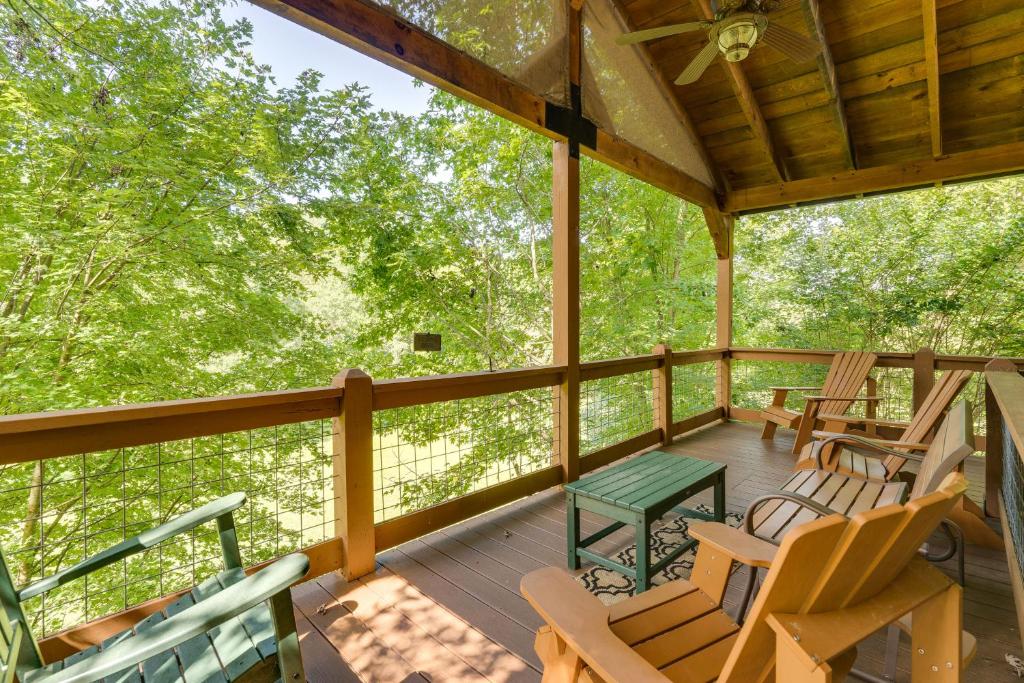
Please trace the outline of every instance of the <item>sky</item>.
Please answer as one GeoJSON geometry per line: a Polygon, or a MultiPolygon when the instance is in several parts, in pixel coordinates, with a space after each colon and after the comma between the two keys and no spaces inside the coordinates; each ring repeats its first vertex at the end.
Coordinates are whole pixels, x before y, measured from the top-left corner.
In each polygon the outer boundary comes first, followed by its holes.
{"type": "Polygon", "coordinates": [[[354,82],[366,86],[372,101],[379,108],[413,115],[425,112],[433,88],[425,84],[415,84],[413,78],[334,41],[243,0],[236,5],[223,8],[224,20],[233,21],[246,17],[253,23],[252,53],[257,62],[270,65],[279,87],[287,87],[293,84],[298,74],[309,67],[324,74],[322,88],[335,89],[354,82]]]}

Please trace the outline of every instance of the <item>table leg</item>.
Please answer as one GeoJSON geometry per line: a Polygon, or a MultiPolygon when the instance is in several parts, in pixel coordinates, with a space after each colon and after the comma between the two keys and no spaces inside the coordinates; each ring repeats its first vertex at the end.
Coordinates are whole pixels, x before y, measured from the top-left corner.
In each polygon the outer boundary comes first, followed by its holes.
{"type": "Polygon", "coordinates": [[[724,469],[716,478],[714,488],[714,514],[716,522],[725,523],[726,506],[725,475],[724,469]]]}
{"type": "Polygon", "coordinates": [[[636,584],[635,595],[648,590],[650,582],[650,560],[649,539],[650,521],[646,514],[638,515],[635,523],[636,531],[636,584]]]}
{"type": "Polygon", "coordinates": [[[577,550],[580,543],[580,511],[576,504],[575,494],[568,492],[566,501],[567,511],[567,538],[568,566],[570,570],[578,570],[581,564],[577,550]]]}

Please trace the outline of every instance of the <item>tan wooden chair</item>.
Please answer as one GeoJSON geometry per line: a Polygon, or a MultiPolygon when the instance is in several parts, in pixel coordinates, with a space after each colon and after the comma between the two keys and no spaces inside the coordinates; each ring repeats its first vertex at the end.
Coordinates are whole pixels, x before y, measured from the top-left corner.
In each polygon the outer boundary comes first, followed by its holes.
{"type": "Polygon", "coordinates": [[[547,683],[586,681],[637,683],[685,681],[820,683],[844,680],[856,657],[856,644],[880,628],[910,613],[914,650],[925,653],[912,659],[912,681],[958,682],[965,664],[961,631],[962,596],[960,586],[917,556],[917,551],[967,488],[962,474],[952,474],[938,491],[910,502],[866,511],[850,519],[836,513],[794,528],[779,548],[719,523],[694,523],[689,531],[700,543],[691,579],[670,582],[615,605],[605,606],[563,570],[551,567],[530,572],[522,581],[521,590],[546,623],[537,633],[536,644],[547,683]],[[770,566],[765,583],[742,627],[720,609],[733,561],[770,566]]]}
{"type": "Polygon", "coordinates": [[[943,374],[929,392],[909,423],[821,413],[818,417],[824,424],[824,430],[812,432],[813,441],[803,447],[797,467],[819,467],[879,481],[892,481],[911,457],[891,453],[883,458],[866,456],[853,449],[843,448],[847,440],[840,437],[851,434],[871,438],[873,443],[899,452],[927,451],[932,435],[949,408],[971,377],[972,371],[954,370],[943,374]],[[881,426],[904,430],[897,440],[875,439],[876,429],[881,426]]]}
{"type": "MultiPolygon", "coordinates": [[[[975,450],[971,409],[968,401],[961,401],[951,408],[931,443],[927,444],[900,440],[896,442],[876,440],[850,434],[816,433],[819,438],[808,446],[806,458],[798,462],[797,469],[814,469],[824,472],[831,471],[850,477],[886,484],[889,488],[883,498],[890,493],[897,478],[909,481],[914,487],[910,495],[914,496],[921,486],[935,485],[940,476],[923,477],[937,458],[944,462],[943,471],[949,471],[950,466],[960,467],[966,458],[975,450]],[[920,469],[917,475],[908,474],[902,467],[909,461],[920,462],[920,469]],[[825,454],[830,446],[842,447],[828,459],[825,454]],[[957,427],[954,433],[943,427],[948,423],[957,427]],[[922,448],[926,451],[923,456],[919,452],[922,448]]],[[[962,570],[964,542],[1000,550],[1004,548],[1003,538],[985,523],[985,516],[978,505],[965,496],[950,514],[950,520],[955,526],[950,532],[956,534],[959,545],[956,550],[962,570]]],[[[917,430],[909,435],[916,439],[922,432],[924,425],[920,423],[917,430]]],[[[833,510],[835,505],[827,503],[833,510]]]]}
{"type": "MultiPolygon", "coordinates": [[[[920,462],[919,471],[910,490],[907,482],[867,481],[863,478],[839,473],[823,467],[799,471],[777,492],[761,496],[750,504],[744,518],[744,528],[749,534],[773,543],[779,543],[794,528],[811,519],[833,513],[849,516],[871,509],[907,499],[914,500],[934,492],[946,476],[958,468],[974,449],[972,414],[968,401],[959,401],[947,414],[924,456],[890,449],[853,435],[838,436],[848,443],[857,443],[868,453],[906,457],[920,462]]],[[[964,572],[963,535],[958,523],[945,520],[941,525],[949,540],[948,551],[928,556],[934,561],[944,561],[957,555],[962,584],[964,572]]],[[[815,462],[820,462],[820,447],[826,442],[814,442],[815,462]]]]}
{"type": "Polygon", "coordinates": [[[793,454],[799,454],[804,445],[808,443],[819,419],[819,414],[843,415],[855,401],[866,401],[872,407],[877,405],[878,396],[859,397],[858,394],[869,378],[869,374],[877,360],[876,354],[866,352],[843,352],[836,354],[822,387],[769,387],[774,393],[772,404],[764,409],[760,415],[764,422],[761,439],[773,439],[778,425],[797,430],[793,448],[793,454]],[[784,406],[790,391],[819,391],[820,395],[804,395],[805,405],[802,413],[790,411],[784,406]]]}

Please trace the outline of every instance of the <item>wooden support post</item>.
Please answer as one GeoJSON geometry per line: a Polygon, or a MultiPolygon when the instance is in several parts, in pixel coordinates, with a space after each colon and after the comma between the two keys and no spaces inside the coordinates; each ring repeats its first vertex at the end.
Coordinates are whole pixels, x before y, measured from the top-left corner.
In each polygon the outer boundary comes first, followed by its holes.
{"type": "Polygon", "coordinates": [[[346,579],[351,580],[375,571],[375,538],[373,508],[372,415],[372,379],[359,369],[349,369],[337,375],[331,385],[343,388],[341,416],[333,419],[333,470],[335,533],[341,540],[344,554],[342,570],[346,579]]]}
{"type": "MultiPolygon", "coordinates": [[[[553,223],[553,282],[552,305],[554,363],[567,367],[562,382],[554,388],[556,417],[555,436],[557,464],[561,464],[564,483],[575,481],[579,476],[579,416],[580,412],[579,347],[580,316],[579,295],[580,262],[579,255],[580,184],[579,169],[580,142],[570,137],[567,142],[554,142],[552,175],[553,185],[552,207],[553,223]]],[[[569,69],[573,111],[582,117],[581,92],[580,88],[582,25],[580,10],[568,3],[569,69]]]]}
{"type": "Polygon", "coordinates": [[[553,317],[554,363],[567,367],[561,384],[555,387],[557,418],[556,430],[557,456],[563,471],[563,482],[575,481],[579,475],[579,408],[580,394],[579,361],[579,158],[571,153],[570,143],[554,143],[553,158],[553,317]]]}
{"type": "Polygon", "coordinates": [[[654,348],[653,353],[662,357],[661,365],[653,370],[653,397],[654,425],[662,432],[662,445],[668,445],[672,443],[673,437],[672,381],[672,351],[665,344],[660,344],[654,348]]]}
{"type": "MultiPolygon", "coordinates": [[[[717,306],[716,347],[727,348],[732,345],[733,323],[733,261],[731,247],[728,257],[717,259],[717,285],[716,292],[717,306]]],[[[731,359],[727,353],[726,357],[716,363],[716,407],[723,407],[723,418],[729,419],[731,403],[731,359]]]]}
{"type": "Polygon", "coordinates": [[[935,383],[935,353],[931,348],[923,347],[914,354],[913,365],[913,409],[915,413],[919,410],[935,383]]]}

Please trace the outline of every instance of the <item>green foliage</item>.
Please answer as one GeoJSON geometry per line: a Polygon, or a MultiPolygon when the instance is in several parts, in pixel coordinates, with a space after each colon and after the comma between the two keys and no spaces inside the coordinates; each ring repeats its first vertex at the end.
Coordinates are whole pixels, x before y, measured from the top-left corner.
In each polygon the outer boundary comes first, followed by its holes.
{"type": "Polygon", "coordinates": [[[912,352],[925,345],[940,353],[1024,356],[1024,180],[1003,180],[912,192],[749,217],[741,221],[737,231],[736,300],[736,336],[738,345],[810,348],[842,348],[912,352]]]}

